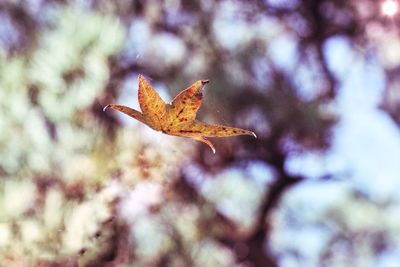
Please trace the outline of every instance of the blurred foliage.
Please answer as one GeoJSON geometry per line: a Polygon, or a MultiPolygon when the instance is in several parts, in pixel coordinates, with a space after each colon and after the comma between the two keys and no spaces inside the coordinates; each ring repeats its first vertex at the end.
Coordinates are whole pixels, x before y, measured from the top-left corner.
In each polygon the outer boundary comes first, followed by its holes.
{"type": "MultiPolygon", "coordinates": [[[[0,7],[0,266],[307,266],[361,266],[368,266],[377,257],[395,247],[394,237],[400,233],[398,225],[399,211],[390,201],[376,202],[360,194],[349,184],[343,185],[341,199],[335,199],[319,210],[291,199],[297,188],[307,184],[308,177],[291,173],[286,166],[288,157],[310,151],[322,153],[329,148],[333,127],[339,119],[335,104],[338,88],[343,81],[334,73],[325,53],[326,41],[335,36],[348,40],[356,56],[377,60],[385,73],[387,88],[381,106],[399,123],[399,97],[400,43],[397,17],[390,21],[378,13],[379,1],[256,1],[174,0],[130,1],[2,0],[0,7]],[[215,140],[217,153],[214,157],[207,147],[188,140],[162,135],[115,113],[101,110],[108,102],[136,106],[137,73],[147,75],[166,101],[170,99],[186,85],[198,79],[210,79],[200,117],[208,122],[218,122],[254,130],[259,137],[256,141],[245,137],[215,140]],[[312,228],[304,239],[297,229],[312,228]],[[310,249],[300,243],[308,237],[310,249]]],[[[341,175],[329,173],[313,181],[323,184],[341,175]]],[[[329,188],[314,189],[329,194],[329,188]]]]}

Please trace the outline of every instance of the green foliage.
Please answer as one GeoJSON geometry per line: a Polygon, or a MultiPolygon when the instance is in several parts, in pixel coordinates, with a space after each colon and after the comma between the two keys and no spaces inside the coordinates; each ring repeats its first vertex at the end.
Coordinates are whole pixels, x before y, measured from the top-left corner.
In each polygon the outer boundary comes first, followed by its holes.
{"type": "MultiPolygon", "coordinates": [[[[23,54],[7,55],[3,49],[0,54],[0,159],[0,170],[2,174],[0,197],[0,236],[2,264],[18,264],[25,265],[42,261],[59,261],[76,254],[84,248],[101,252],[103,246],[101,240],[94,240],[93,236],[112,215],[111,203],[115,197],[102,188],[99,193],[97,187],[103,188],[109,166],[104,164],[107,158],[112,156],[112,150],[104,156],[104,128],[87,112],[93,102],[103,91],[109,79],[108,60],[121,50],[124,36],[124,29],[117,19],[81,9],[57,7],[52,15],[52,25],[41,32],[31,50],[23,54]]],[[[107,228],[101,230],[107,232],[107,228]]]]}

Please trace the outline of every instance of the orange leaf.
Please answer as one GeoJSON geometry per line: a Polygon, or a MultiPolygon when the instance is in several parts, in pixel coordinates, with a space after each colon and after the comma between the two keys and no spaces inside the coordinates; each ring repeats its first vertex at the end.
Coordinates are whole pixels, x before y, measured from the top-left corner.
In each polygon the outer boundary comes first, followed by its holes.
{"type": "Polygon", "coordinates": [[[166,104],[152,86],[146,80],[142,75],[139,75],[139,92],[138,94],[139,102],[142,113],[128,107],[120,105],[109,104],[104,109],[110,108],[122,112],[147,125],[153,129],[169,135],[188,137],[206,143],[212,150],[215,154],[215,149],[212,143],[205,137],[227,137],[241,135],[251,135],[256,137],[255,133],[251,131],[222,125],[209,124],[196,120],[196,114],[201,105],[203,96],[202,91],[204,85],[208,83],[208,80],[199,80],[176,96],[170,104],[166,104]]]}

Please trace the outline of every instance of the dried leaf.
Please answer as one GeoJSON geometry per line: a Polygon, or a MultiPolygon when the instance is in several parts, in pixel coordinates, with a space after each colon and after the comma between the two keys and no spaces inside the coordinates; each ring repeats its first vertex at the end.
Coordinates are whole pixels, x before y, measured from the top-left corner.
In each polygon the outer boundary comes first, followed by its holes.
{"type": "Polygon", "coordinates": [[[110,108],[122,112],[147,125],[153,129],[174,136],[188,137],[206,143],[212,150],[214,154],[216,151],[212,143],[205,137],[226,137],[242,135],[251,135],[256,137],[255,133],[251,131],[222,125],[209,124],[196,120],[196,114],[201,105],[203,96],[202,91],[204,85],[208,83],[208,80],[199,80],[176,96],[170,104],[165,103],[154,89],[146,80],[142,75],[139,75],[139,92],[138,94],[139,102],[142,113],[126,106],[110,104],[103,109],[110,108]]]}

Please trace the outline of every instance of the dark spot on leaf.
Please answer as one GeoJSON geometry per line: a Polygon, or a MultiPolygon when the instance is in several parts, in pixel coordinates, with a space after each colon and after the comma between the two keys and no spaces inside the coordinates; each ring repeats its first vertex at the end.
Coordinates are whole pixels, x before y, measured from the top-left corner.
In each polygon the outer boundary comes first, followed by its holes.
{"type": "Polygon", "coordinates": [[[178,112],[177,117],[184,111],[184,108],[183,108],[178,112]]]}
{"type": "Polygon", "coordinates": [[[201,131],[186,130],[181,130],[178,132],[185,133],[201,133],[201,131]]]}

